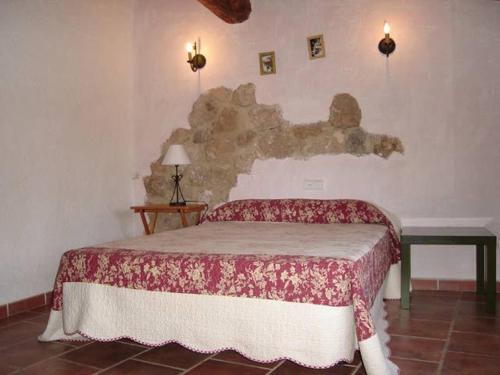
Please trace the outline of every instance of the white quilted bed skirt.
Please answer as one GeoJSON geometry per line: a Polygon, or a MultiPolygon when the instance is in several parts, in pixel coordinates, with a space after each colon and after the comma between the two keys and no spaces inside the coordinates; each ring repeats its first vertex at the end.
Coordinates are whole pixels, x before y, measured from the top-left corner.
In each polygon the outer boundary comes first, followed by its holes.
{"type": "Polygon", "coordinates": [[[358,343],[356,339],[353,306],[337,307],[251,298],[173,293],[131,289],[88,283],[65,283],[63,289],[63,311],[52,310],[46,330],[38,339],[42,341],[91,339],[101,341],[110,341],[122,338],[129,338],[140,343],[157,346],[172,342],[176,342],[192,350],[200,352],[216,352],[231,349],[254,361],[271,362],[281,359],[288,359],[304,366],[318,368],[330,367],[340,361],[352,361],[355,350],[359,348],[368,375],[390,375],[398,373],[398,369],[389,359],[387,326],[383,298],[399,298],[399,266],[394,264],[370,311],[378,333],[358,343]]]}

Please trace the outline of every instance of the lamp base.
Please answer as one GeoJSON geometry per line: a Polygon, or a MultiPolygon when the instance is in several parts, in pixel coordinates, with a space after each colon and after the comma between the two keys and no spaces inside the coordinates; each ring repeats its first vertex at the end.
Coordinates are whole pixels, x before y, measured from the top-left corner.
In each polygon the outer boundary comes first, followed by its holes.
{"type": "Polygon", "coordinates": [[[188,204],[185,201],[183,202],[170,202],[169,205],[172,206],[185,206],[188,204]]]}
{"type": "Polygon", "coordinates": [[[175,165],[176,173],[176,174],[171,177],[174,182],[174,188],[170,202],[170,206],[186,206],[186,201],[182,193],[180,186],[180,180],[182,179],[182,175],[179,175],[178,170],[178,165],[175,165]]]}

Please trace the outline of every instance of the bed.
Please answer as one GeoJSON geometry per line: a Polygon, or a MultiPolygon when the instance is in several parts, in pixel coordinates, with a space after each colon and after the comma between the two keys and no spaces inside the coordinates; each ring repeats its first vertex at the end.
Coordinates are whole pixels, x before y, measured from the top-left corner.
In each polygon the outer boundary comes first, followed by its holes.
{"type": "Polygon", "coordinates": [[[62,256],[53,292],[53,304],[47,328],[40,337],[41,341],[90,339],[104,341],[128,338],[147,345],[159,345],[176,342],[194,351],[213,352],[231,349],[255,361],[270,362],[285,358],[307,367],[324,368],[353,358],[355,350],[359,349],[368,375],[398,374],[398,369],[388,358],[386,324],[383,298],[400,298],[399,273],[400,245],[398,227],[382,210],[367,202],[356,200],[275,199],[271,200],[243,200],[228,202],[216,208],[204,217],[202,225],[65,252],[62,256]]]}

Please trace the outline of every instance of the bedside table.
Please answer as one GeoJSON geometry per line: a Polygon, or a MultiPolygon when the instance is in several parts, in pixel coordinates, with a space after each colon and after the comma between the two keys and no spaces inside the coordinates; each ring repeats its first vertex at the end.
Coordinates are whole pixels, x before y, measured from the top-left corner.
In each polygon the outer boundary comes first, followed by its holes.
{"type": "Polygon", "coordinates": [[[410,304],[411,256],[411,245],[476,245],[476,293],[481,294],[486,293],[487,311],[490,313],[495,313],[496,307],[496,236],[485,228],[481,227],[404,227],[402,231],[401,240],[402,247],[401,260],[401,307],[409,310],[410,304]],[[485,246],[486,248],[486,287],[485,284],[485,274],[484,270],[485,260],[485,246]]]}
{"type": "Polygon", "coordinates": [[[130,207],[135,213],[139,213],[144,227],[145,234],[149,235],[154,233],[156,228],[157,218],[159,213],[176,213],[180,214],[181,220],[183,227],[189,226],[187,219],[186,214],[194,212],[197,213],[196,225],[199,224],[201,217],[201,213],[207,208],[206,204],[193,203],[182,206],[177,206],[153,204],[149,205],[135,206],[130,207]],[[148,224],[145,213],[154,213],[152,222],[148,224]]]}

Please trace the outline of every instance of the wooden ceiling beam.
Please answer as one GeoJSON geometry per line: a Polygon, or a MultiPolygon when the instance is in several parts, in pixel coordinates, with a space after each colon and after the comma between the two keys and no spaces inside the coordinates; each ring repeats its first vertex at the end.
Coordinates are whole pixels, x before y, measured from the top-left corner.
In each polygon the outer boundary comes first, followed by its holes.
{"type": "Polygon", "coordinates": [[[218,17],[227,23],[234,24],[243,22],[247,20],[251,12],[251,4],[250,0],[197,0],[202,4],[218,17]]]}

